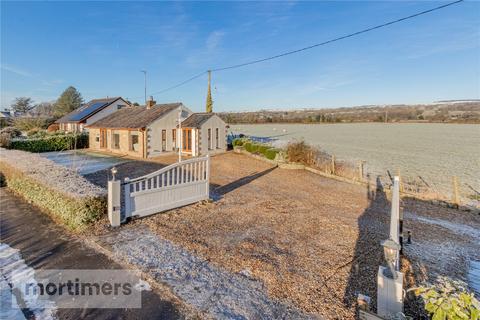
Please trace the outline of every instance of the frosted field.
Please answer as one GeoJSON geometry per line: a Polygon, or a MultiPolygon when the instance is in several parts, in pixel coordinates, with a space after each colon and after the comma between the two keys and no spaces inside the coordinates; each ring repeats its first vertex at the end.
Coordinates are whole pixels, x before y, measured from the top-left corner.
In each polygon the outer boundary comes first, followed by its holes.
{"type": "Polygon", "coordinates": [[[275,138],[275,145],[282,145],[293,139],[302,139],[323,149],[341,159],[358,161],[364,159],[367,163],[367,171],[373,174],[385,175],[387,170],[394,173],[400,170],[402,175],[413,177],[420,176],[440,191],[450,192],[452,176],[457,175],[461,184],[462,193],[475,194],[466,184],[480,191],[480,125],[470,124],[399,124],[363,123],[361,124],[281,124],[232,125],[230,130],[234,133],[242,133],[250,135],[275,138]]]}

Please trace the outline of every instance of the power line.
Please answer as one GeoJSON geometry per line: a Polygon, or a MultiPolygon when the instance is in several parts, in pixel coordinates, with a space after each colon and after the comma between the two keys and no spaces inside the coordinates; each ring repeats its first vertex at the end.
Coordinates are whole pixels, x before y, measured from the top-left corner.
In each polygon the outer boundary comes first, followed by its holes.
{"type": "Polygon", "coordinates": [[[323,42],[299,49],[283,53],[273,56],[244,63],[229,66],[210,70],[213,71],[220,71],[237,68],[254,64],[274,59],[293,54],[311,49],[331,43],[372,31],[380,28],[384,27],[423,15],[464,1],[465,0],[459,0],[454,2],[453,2],[424,11],[405,17],[379,25],[372,27],[356,32],[343,36],[329,40],[323,42]]]}
{"type": "Polygon", "coordinates": [[[185,84],[198,78],[207,73],[207,71],[204,71],[190,78],[175,85],[161,90],[153,93],[151,94],[159,94],[176,88],[185,84]]]}
{"type": "MultiPolygon", "coordinates": [[[[209,70],[215,72],[238,68],[263,62],[294,54],[311,49],[352,37],[378,29],[388,26],[426,14],[463,2],[465,0],[458,0],[453,2],[430,9],[405,17],[401,18],[375,26],[342,36],[319,43],[302,48],[286,52],[265,58],[219,68],[213,69],[209,70]]],[[[188,79],[170,87],[158,91],[150,94],[160,94],[170,90],[174,89],[183,85],[200,77],[209,71],[204,71],[188,79]]]]}
{"type": "MultiPolygon", "coordinates": [[[[161,94],[161,93],[174,89],[183,85],[200,77],[208,72],[209,71],[204,71],[192,77],[177,84],[167,88],[161,90],[156,92],[150,93],[149,95],[161,94]]],[[[129,98],[132,100],[137,99],[142,97],[131,97],[133,98],[129,98]]]]}

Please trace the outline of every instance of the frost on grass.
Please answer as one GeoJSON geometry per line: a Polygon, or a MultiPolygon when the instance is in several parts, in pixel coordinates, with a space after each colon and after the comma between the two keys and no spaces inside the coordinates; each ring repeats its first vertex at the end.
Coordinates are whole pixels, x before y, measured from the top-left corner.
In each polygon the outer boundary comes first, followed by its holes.
{"type": "Polygon", "coordinates": [[[230,319],[312,319],[314,316],[306,315],[291,306],[272,299],[268,296],[262,283],[251,278],[247,275],[233,274],[222,270],[208,262],[196,257],[186,250],[172,243],[153,234],[147,229],[138,229],[124,230],[111,239],[115,254],[125,259],[149,273],[158,281],[165,283],[171,287],[176,295],[189,304],[217,318],[230,319]]]}
{"type": "Polygon", "coordinates": [[[412,221],[421,234],[414,234],[413,243],[405,245],[405,251],[406,255],[413,258],[422,265],[428,267],[429,278],[428,281],[434,283],[444,275],[452,280],[468,282],[468,274],[469,264],[473,261],[480,259],[480,232],[478,228],[478,224],[470,220],[470,225],[460,220],[456,217],[452,216],[450,220],[417,215],[407,211],[403,214],[405,218],[412,221]]]}
{"type": "Polygon", "coordinates": [[[5,163],[9,166],[21,172],[27,176],[42,183],[55,190],[74,198],[98,197],[106,195],[106,190],[94,185],[72,170],[56,164],[52,161],[40,156],[39,154],[16,150],[9,150],[0,148],[0,161],[5,163]]]}

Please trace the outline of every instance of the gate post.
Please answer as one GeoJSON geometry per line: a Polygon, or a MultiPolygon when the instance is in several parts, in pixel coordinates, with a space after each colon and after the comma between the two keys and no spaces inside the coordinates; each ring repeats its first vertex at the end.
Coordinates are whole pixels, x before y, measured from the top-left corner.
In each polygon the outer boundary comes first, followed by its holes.
{"type": "Polygon", "coordinates": [[[206,169],[206,192],[207,200],[210,199],[210,187],[209,183],[210,179],[210,156],[211,155],[207,154],[206,169]]]}
{"type": "Polygon", "coordinates": [[[114,227],[120,226],[120,213],[121,209],[120,194],[120,181],[115,179],[116,168],[112,168],[113,178],[112,180],[108,181],[108,216],[111,226],[114,227]]]}

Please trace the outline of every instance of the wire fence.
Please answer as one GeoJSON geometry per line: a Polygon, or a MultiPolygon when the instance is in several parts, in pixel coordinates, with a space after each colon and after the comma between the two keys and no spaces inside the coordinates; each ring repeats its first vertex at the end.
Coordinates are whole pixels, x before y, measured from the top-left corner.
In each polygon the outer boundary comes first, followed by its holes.
{"type": "Polygon", "coordinates": [[[463,205],[471,207],[480,208],[480,187],[463,181],[458,176],[449,177],[445,176],[435,181],[419,175],[402,175],[399,171],[393,172],[388,170],[385,172],[378,172],[368,167],[368,163],[364,161],[354,161],[336,158],[335,156],[317,148],[310,147],[301,161],[306,165],[311,167],[326,174],[336,176],[358,182],[367,183],[376,187],[380,185],[386,189],[391,189],[393,185],[393,176],[400,176],[400,190],[403,195],[416,197],[427,200],[436,200],[450,203],[456,205],[463,205]]]}

